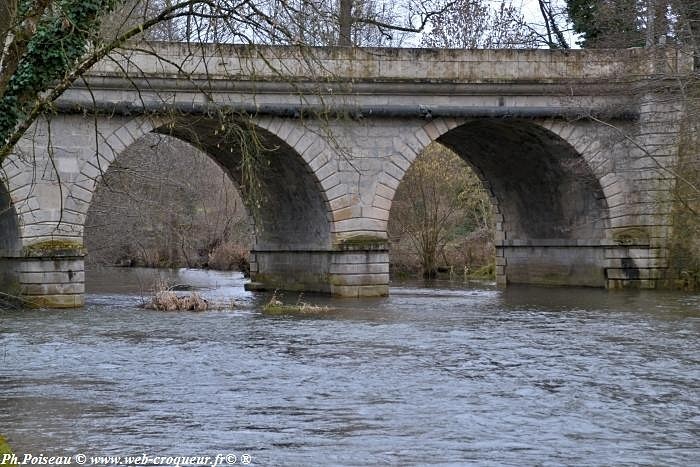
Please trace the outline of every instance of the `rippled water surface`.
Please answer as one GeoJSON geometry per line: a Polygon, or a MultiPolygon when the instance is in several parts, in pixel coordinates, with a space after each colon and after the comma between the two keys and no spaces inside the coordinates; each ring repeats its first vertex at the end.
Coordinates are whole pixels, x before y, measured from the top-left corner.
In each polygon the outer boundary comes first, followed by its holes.
{"type": "Polygon", "coordinates": [[[18,453],[113,455],[208,455],[249,453],[255,465],[699,465],[700,453],[700,295],[571,289],[513,288],[503,291],[487,286],[394,286],[388,299],[344,300],[312,296],[302,299],[330,307],[326,312],[303,316],[267,316],[260,311],[267,296],[244,293],[240,275],[180,270],[176,281],[196,286],[223,309],[201,313],[149,311],[139,308],[141,290],[147,290],[155,272],[118,270],[91,274],[87,307],[81,311],[0,311],[0,429],[18,453]]]}

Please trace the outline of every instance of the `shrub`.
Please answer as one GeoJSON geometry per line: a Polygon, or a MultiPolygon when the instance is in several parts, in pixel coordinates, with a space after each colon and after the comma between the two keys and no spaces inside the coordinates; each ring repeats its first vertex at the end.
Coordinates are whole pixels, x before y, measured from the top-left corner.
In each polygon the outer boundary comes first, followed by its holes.
{"type": "Polygon", "coordinates": [[[238,270],[243,272],[247,275],[249,272],[249,250],[244,246],[235,242],[228,241],[222,243],[217,246],[209,253],[208,264],[208,268],[219,270],[238,270]]]}

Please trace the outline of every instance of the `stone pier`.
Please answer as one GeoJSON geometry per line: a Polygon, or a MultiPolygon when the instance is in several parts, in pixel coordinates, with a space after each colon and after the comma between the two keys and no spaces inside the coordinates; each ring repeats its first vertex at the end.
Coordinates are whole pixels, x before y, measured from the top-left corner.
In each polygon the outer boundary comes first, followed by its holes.
{"type": "Polygon", "coordinates": [[[247,146],[230,135],[243,128],[256,134],[261,196],[251,208],[256,218],[256,240],[251,262],[252,288],[313,291],[353,297],[387,295],[389,286],[388,219],[396,190],[416,158],[433,141],[453,150],[474,169],[490,196],[495,214],[497,283],[654,288],[666,270],[675,164],[678,150],[678,123],[683,111],[676,85],[693,70],[693,57],[678,49],[601,51],[392,49],[202,46],[167,44],[147,44],[153,53],[124,51],[130,62],[126,68],[109,59],[99,63],[56,102],[56,113],[39,120],[3,165],[0,192],[0,289],[19,291],[30,304],[43,307],[72,307],[84,304],[84,224],[92,196],[106,169],[134,142],[151,131],[183,140],[206,152],[242,187],[251,182],[241,177],[247,146]],[[652,70],[654,85],[665,83],[663,100],[650,91],[652,70]]]}

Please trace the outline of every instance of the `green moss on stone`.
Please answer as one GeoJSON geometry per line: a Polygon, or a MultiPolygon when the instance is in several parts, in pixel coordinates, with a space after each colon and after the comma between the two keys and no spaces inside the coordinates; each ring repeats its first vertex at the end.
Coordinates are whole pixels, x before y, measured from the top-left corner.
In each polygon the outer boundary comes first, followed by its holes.
{"type": "Polygon", "coordinates": [[[649,245],[649,234],[645,229],[637,227],[630,227],[632,228],[618,229],[613,234],[613,238],[615,242],[621,245],[649,245]]]}
{"type": "Polygon", "coordinates": [[[85,303],[83,294],[67,294],[65,295],[46,295],[30,296],[26,295],[22,297],[24,306],[31,308],[66,309],[75,308],[79,308],[83,307],[85,303]]]}
{"type": "Polygon", "coordinates": [[[345,279],[343,275],[331,275],[328,279],[328,283],[332,286],[343,286],[347,285],[345,279]]]}
{"type": "Polygon", "coordinates": [[[55,239],[53,240],[47,240],[28,245],[24,247],[22,252],[24,257],[46,257],[69,256],[84,256],[86,252],[83,243],[78,241],[63,239],[55,239]]]}

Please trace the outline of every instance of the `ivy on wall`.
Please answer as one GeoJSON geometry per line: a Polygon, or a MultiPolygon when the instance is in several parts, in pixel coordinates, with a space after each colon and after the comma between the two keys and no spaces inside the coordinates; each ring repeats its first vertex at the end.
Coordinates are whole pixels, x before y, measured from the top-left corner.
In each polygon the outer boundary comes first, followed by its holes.
{"type": "MultiPolygon", "coordinates": [[[[66,75],[86,52],[91,39],[95,37],[102,17],[113,9],[119,0],[55,0],[48,3],[40,15],[26,46],[26,49],[0,98],[0,143],[6,144],[10,135],[18,123],[27,116],[27,112],[35,103],[41,92],[51,88],[52,83],[66,75]]],[[[26,19],[37,6],[37,2],[30,0],[21,0],[19,4],[18,15],[19,20],[26,19]]]]}

